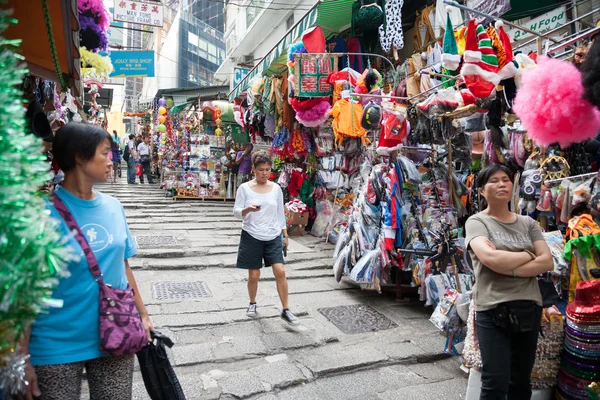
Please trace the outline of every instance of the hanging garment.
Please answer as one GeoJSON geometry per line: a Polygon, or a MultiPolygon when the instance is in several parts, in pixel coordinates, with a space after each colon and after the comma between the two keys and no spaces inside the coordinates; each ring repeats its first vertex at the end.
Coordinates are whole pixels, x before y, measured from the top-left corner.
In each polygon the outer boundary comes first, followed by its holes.
{"type": "Polygon", "coordinates": [[[405,0],[388,0],[385,4],[385,20],[383,25],[379,29],[380,40],[381,46],[384,52],[389,53],[392,49],[392,45],[396,50],[404,48],[404,40],[402,28],[402,17],[401,10],[405,0]]]}
{"type": "Polygon", "coordinates": [[[338,146],[342,144],[344,137],[359,138],[365,139],[367,132],[361,125],[361,121],[363,110],[361,103],[355,104],[345,99],[340,99],[334,106],[331,111],[331,114],[334,118],[333,127],[336,140],[338,146]]]}
{"type": "MultiPolygon", "coordinates": [[[[342,38],[334,38],[327,41],[328,51],[332,53],[340,53],[344,54],[348,51],[345,40],[342,38]]],[[[340,57],[339,62],[339,70],[346,68],[348,65],[346,57],[340,57]]]]}
{"type": "MultiPolygon", "coordinates": [[[[350,63],[350,68],[356,71],[364,71],[364,64],[362,56],[354,55],[349,55],[350,63]]],[[[362,53],[362,50],[360,42],[358,38],[349,38],[347,41],[347,48],[349,53],[362,53]]]]}
{"type": "Polygon", "coordinates": [[[437,0],[435,10],[434,26],[435,36],[439,37],[444,29],[448,15],[450,19],[453,26],[460,26],[463,22],[463,21],[460,9],[455,7],[448,7],[448,9],[442,0],[437,0]]]}
{"type": "Polygon", "coordinates": [[[282,93],[283,111],[283,124],[290,132],[293,131],[295,122],[295,112],[291,105],[289,101],[289,86],[291,86],[288,80],[288,73],[286,72],[283,77],[281,89],[282,93]]]}
{"type": "MultiPolygon", "coordinates": [[[[511,8],[510,0],[467,0],[466,5],[470,8],[474,10],[484,13],[489,14],[495,17],[500,16],[508,12],[511,8]]],[[[473,19],[474,18],[480,19],[481,23],[487,24],[492,21],[487,18],[481,20],[481,15],[470,12],[468,12],[469,18],[473,19]]]]}

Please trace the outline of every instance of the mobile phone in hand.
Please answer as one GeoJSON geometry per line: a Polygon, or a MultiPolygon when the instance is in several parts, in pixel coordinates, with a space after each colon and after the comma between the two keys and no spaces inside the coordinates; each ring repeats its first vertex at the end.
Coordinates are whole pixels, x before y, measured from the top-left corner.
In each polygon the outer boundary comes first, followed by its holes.
{"type": "MultiPolygon", "coordinates": [[[[287,246],[285,246],[285,244],[283,246],[283,251],[284,257],[287,257],[287,246]]],[[[282,243],[284,243],[285,243],[285,237],[283,236],[280,238],[282,239],[282,243]]]]}

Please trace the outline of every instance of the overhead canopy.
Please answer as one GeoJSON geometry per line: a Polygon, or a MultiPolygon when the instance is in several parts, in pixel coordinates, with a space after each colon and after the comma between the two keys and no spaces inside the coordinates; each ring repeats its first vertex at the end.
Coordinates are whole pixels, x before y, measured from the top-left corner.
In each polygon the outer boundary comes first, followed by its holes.
{"type": "Polygon", "coordinates": [[[299,38],[305,30],[315,25],[318,15],[318,9],[314,5],[294,27],[290,29],[284,37],[280,41],[248,74],[229,94],[230,102],[237,97],[249,86],[249,82],[254,78],[261,75],[268,70],[272,63],[276,60],[279,65],[287,63],[287,56],[281,57],[287,53],[287,48],[299,38]]]}
{"type": "MultiPolygon", "coordinates": [[[[287,58],[287,50],[289,45],[297,41],[305,30],[316,25],[320,26],[323,30],[327,38],[340,34],[351,27],[352,11],[352,6],[355,0],[323,0],[305,14],[305,15],[284,37],[250,72],[229,94],[230,101],[232,101],[248,88],[252,79],[258,76],[278,74],[286,70],[287,58]]],[[[425,5],[426,0],[405,2],[404,8],[409,7],[416,7],[415,11],[425,5]]],[[[412,24],[414,24],[415,12],[413,11],[409,16],[412,14],[412,24]]],[[[404,17],[403,19],[403,25],[405,24],[404,17]]]]}
{"type": "Polygon", "coordinates": [[[228,92],[229,86],[211,86],[187,88],[179,88],[159,89],[155,96],[156,100],[162,97],[171,97],[175,104],[179,104],[184,103],[193,99],[209,100],[224,98],[228,92]]]}
{"type": "MultiPolygon", "coordinates": [[[[46,26],[41,1],[8,0],[7,4],[1,3],[0,8],[13,10],[12,17],[18,20],[18,24],[9,26],[5,33],[7,39],[21,39],[20,52],[24,57],[31,74],[55,82],[59,81],[53,61],[46,30],[46,26]]],[[[52,26],[55,45],[61,71],[66,77],[67,84],[73,89],[73,93],[76,98],[81,97],[82,89],[80,79],[79,28],[77,0],[47,0],[49,11],[49,16],[52,26]]]]}
{"type": "MultiPolygon", "coordinates": [[[[305,30],[316,25],[320,26],[328,38],[338,35],[351,27],[352,13],[352,6],[356,0],[322,0],[313,7],[284,37],[248,74],[229,94],[229,100],[232,101],[248,88],[253,78],[264,75],[272,75],[282,73],[287,67],[287,50],[289,45],[297,41],[305,30]]],[[[511,0],[511,10],[502,17],[511,20],[533,15],[548,11],[553,5],[557,5],[557,0],[533,0],[526,2],[519,0],[511,0]]],[[[417,11],[421,10],[428,4],[428,0],[405,1],[402,10],[402,27],[406,32],[415,25],[417,11]]]]}
{"type": "Polygon", "coordinates": [[[177,114],[178,113],[188,106],[198,101],[196,100],[192,100],[173,106],[169,111],[169,113],[173,114],[177,114]]]}

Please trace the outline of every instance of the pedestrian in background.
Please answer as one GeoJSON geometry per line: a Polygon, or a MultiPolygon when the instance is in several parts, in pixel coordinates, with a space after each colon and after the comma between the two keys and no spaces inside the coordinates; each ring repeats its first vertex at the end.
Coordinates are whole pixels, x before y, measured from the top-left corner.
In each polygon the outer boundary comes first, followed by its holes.
{"type": "Polygon", "coordinates": [[[513,193],[512,171],[502,165],[493,165],[480,170],[477,179],[477,187],[486,204],[485,209],[469,218],[465,224],[466,235],[465,244],[470,251],[477,283],[473,291],[473,299],[476,312],[475,329],[480,348],[482,364],[481,389],[480,400],[513,399],[530,399],[532,394],[530,378],[536,356],[537,343],[540,330],[542,310],[542,298],[536,276],[554,268],[552,256],[539,225],[532,218],[512,213],[509,208],[513,193]]]}
{"type": "Polygon", "coordinates": [[[144,141],[139,144],[137,149],[139,156],[139,160],[142,166],[143,171],[140,177],[140,183],[144,184],[144,175],[145,173],[149,184],[153,183],[151,168],[150,164],[151,164],[152,147],[150,143],[150,137],[145,137],[144,141]]]}
{"type": "Polygon", "coordinates": [[[127,146],[126,150],[128,153],[126,158],[128,170],[128,184],[136,184],[136,167],[137,151],[134,140],[135,135],[131,134],[129,136],[129,140],[126,146],[127,146]]]}
{"type": "Polygon", "coordinates": [[[258,151],[252,155],[252,171],[255,175],[255,179],[240,186],[237,192],[233,215],[243,220],[242,231],[237,260],[237,268],[248,269],[248,289],[250,300],[246,315],[254,318],[257,314],[257,307],[256,298],[261,269],[264,261],[265,268],[271,266],[276,280],[277,288],[283,308],[281,318],[290,324],[298,324],[300,320],[289,310],[288,301],[288,284],[284,267],[283,246],[288,247],[288,239],[284,209],[283,193],[278,184],[270,181],[272,158],[266,151],[258,151]]]}
{"type": "Polygon", "coordinates": [[[245,145],[244,150],[237,153],[236,160],[236,165],[238,166],[237,177],[237,187],[239,188],[242,184],[247,182],[251,180],[252,164],[252,156],[253,144],[249,143],[245,145]]]}
{"type": "MultiPolygon", "coordinates": [[[[69,275],[61,278],[51,297],[64,304],[60,307],[50,307],[46,312],[39,315],[25,335],[20,347],[31,356],[25,367],[27,386],[27,399],[38,398],[42,400],[80,400],[84,370],[89,389],[89,398],[123,400],[132,398],[132,381],[135,355],[107,356],[101,352],[100,323],[100,286],[95,280],[81,245],[54,205],[47,204],[51,214],[59,223],[58,227],[66,244],[72,248],[78,257],[71,259],[65,267],[69,275]]],[[[95,125],[72,122],[64,126],[56,133],[53,143],[54,158],[65,175],[62,185],[56,189],[55,194],[66,207],[70,216],[80,228],[81,232],[97,261],[104,283],[118,289],[133,288],[135,305],[149,342],[153,328],[128,261],[138,251],[127,224],[123,207],[119,201],[94,189],[94,185],[108,181],[112,170],[111,151],[111,135],[95,125]]],[[[137,318],[138,314],[127,314],[127,318],[137,318]]]]}
{"type": "Polygon", "coordinates": [[[113,169],[113,173],[112,184],[116,183],[117,176],[120,168],[122,156],[121,155],[120,144],[120,140],[116,130],[113,130],[113,134],[111,147],[112,155],[113,169]]]}

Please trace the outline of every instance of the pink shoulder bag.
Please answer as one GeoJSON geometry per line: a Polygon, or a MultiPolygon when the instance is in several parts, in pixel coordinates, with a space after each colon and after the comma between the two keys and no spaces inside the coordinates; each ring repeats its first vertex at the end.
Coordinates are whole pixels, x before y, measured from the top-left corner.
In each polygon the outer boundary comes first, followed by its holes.
{"type": "Polygon", "coordinates": [[[90,270],[99,287],[99,305],[100,349],[105,354],[116,356],[134,354],[148,344],[147,336],[136,306],[133,289],[128,285],[125,290],[115,288],[105,283],[96,258],[82,231],[62,200],[54,193],[53,204],[64,220],[71,231],[76,233],[75,238],[83,250],[90,270]]]}

